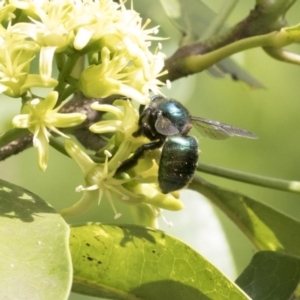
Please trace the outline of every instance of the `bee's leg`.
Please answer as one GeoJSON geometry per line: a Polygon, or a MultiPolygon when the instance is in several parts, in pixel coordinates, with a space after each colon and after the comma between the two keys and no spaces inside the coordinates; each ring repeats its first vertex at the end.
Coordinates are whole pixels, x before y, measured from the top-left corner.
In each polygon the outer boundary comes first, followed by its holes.
{"type": "MultiPolygon", "coordinates": [[[[140,115],[138,122],[138,130],[133,133],[132,135],[135,137],[137,137],[141,135],[144,135],[144,130],[145,124],[148,124],[149,122],[149,116],[151,112],[149,109],[145,109],[145,105],[140,105],[139,111],[140,115]]],[[[150,125],[146,125],[147,127],[150,125]]]]}
{"type": "Polygon", "coordinates": [[[122,162],[122,164],[117,168],[116,173],[124,172],[137,165],[138,161],[142,156],[145,150],[153,150],[159,148],[163,145],[164,141],[164,139],[161,139],[158,141],[146,144],[143,145],[138,148],[130,158],[122,162]]]}
{"type": "Polygon", "coordinates": [[[142,103],[139,107],[139,114],[142,115],[142,114],[145,109],[145,105],[142,105],[142,103]]]}

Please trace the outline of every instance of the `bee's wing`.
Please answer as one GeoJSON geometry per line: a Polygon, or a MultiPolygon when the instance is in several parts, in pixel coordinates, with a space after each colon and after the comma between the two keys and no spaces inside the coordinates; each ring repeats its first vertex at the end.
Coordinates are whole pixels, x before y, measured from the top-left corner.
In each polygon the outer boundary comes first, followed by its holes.
{"type": "Polygon", "coordinates": [[[256,135],[252,133],[242,129],[234,127],[230,125],[226,124],[220,122],[207,119],[198,117],[191,117],[191,121],[193,125],[202,136],[208,137],[214,139],[225,139],[233,136],[237,136],[247,138],[256,139],[257,137],[256,135]]]}
{"type": "Polygon", "coordinates": [[[167,118],[162,115],[163,114],[158,114],[157,119],[155,123],[155,128],[157,131],[159,133],[163,135],[168,136],[174,135],[179,133],[179,131],[177,127],[167,118]]]}

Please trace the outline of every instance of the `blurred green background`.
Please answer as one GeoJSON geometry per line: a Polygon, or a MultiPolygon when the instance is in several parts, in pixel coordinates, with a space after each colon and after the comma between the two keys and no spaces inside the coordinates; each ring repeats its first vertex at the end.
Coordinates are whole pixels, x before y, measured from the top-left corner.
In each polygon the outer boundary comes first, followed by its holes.
{"type": "MultiPolygon", "coordinates": [[[[224,79],[217,79],[205,72],[173,82],[171,90],[163,89],[166,96],[175,98],[185,104],[193,114],[230,124],[253,132],[259,136],[258,140],[234,138],[223,141],[216,141],[199,137],[199,144],[201,151],[200,158],[203,162],[267,176],[291,180],[300,180],[300,133],[299,103],[300,85],[300,67],[273,60],[260,49],[252,49],[236,55],[233,58],[262,83],[267,88],[258,90],[251,89],[242,83],[232,81],[229,77],[224,79]]],[[[230,221],[208,203],[202,196],[190,191],[186,191],[181,194],[185,209],[180,212],[163,212],[164,216],[175,225],[171,228],[160,222],[163,230],[185,241],[207,257],[233,280],[248,263],[255,250],[250,243],[230,221]],[[226,246],[226,237],[230,246],[226,246]]],[[[75,187],[84,183],[78,166],[70,159],[59,154],[55,150],[51,150],[48,168],[44,174],[39,171],[35,149],[30,149],[1,163],[0,178],[24,187],[37,194],[50,203],[58,210],[71,205],[79,199],[81,195],[75,192],[75,187]]],[[[300,220],[300,195],[277,191],[236,182],[200,173],[203,178],[216,184],[239,192],[278,209],[295,218],[300,220]]],[[[145,19],[152,18],[152,26],[160,24],[160,36],[171,38],[162,42],[164,52],[169,56],[174,52],[180,39],[180,33],[165,16],[159,1],[143,0],[134,0],[134,7],[145,19]]],[[[125,213],[117,222],[113,218],[114,214],[107,202],[103,201],[86,215],[66,220],[71,223],[80,223],[90,221],[129,223],[131,218],[125,213]]],[[[0,103],[1,111],[1,133],[10,127],[11,119],[20,110],[20,100],[3,98],[0,103]]],[[[245,17],[254,5],[254,1],[240,1],[228,21],[231,26],[245,17]]],[[[296,2],[287,15],[288,23],[296,25],[299,21],[300,3],[296,2]]],[[[220,9],[224,1],[206,0],[206,4],[216,11],[220,9]]],[[[116,202],[118,211],[123,211],[125,205],[116,202]]],[[[289,49],[299,53],[299,46],[292,46],[289,49]]],[[[83,297],[73,295],[71,299],[83,299],[83,297]]]]}

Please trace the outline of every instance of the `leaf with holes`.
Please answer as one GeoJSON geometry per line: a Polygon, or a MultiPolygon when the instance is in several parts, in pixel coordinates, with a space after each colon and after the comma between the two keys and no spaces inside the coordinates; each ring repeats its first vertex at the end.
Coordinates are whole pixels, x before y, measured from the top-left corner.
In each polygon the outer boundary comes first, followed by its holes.
{"type": "Polygon", "coordinates": [[[185,244],[161,231],[148,228],[130,225],[123,226],[94,224],[71,228],[70,246],[74,265],[74,278],[73,291],[92,296],[116,299],[139,299],[150,300],[165,299],[180,300],[184,299],[195,300],[221,299],[240,300],[249,299],[240,289],[197,252],[185,244]]]}

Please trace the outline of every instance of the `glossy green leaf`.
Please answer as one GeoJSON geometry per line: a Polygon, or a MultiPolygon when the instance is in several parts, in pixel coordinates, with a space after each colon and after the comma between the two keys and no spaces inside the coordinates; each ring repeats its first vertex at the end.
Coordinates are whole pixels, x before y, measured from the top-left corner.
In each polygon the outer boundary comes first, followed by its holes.
{"type": "Polygon", "coordinates": [[[36,195],[22,188],[7,182],[0,180],[0,238],[1,242],[0,253],[0,299],[10,300],[21,299],[41,299],[45,300],[62,299],[67,299],[72,281],[72,269],[70,256],[68,248],[69,228],[60,215],[56,213],[54,209],[36,195]]]}
{"type": "Polygon", "coordinates": [[[254,300],[285,300],[290,299],[299,284],[300,278],[300,259],[297,257],[291,256],[276,252],[270,251],[262,251],[255,254],[249,265],[235,282],[254,300]]]}
{"type": "Polygon", "coordinates": [[[148,228],[130,225],[122,226],[112,225],[90,224],[71,228],[70,246],[74,265],[74,276],[73,291],[87,295],[117,299],[136,299],[151,300],[164,299],[181,300],[224,299],[236,300],[249,298],[197,252],[185,244],[161,231],[148,228]]]}
{"type": "Polygon", "coordinates": [[[205,196],[217,206],[237,225],[259,250],[266,250],[279,251],[298,256],[300,256],[300,222],[266,205],[252,199],[237,192],[230,191],[207,182],[196,176],[190,186],[190,188],[199,192],[205,196]]]}

